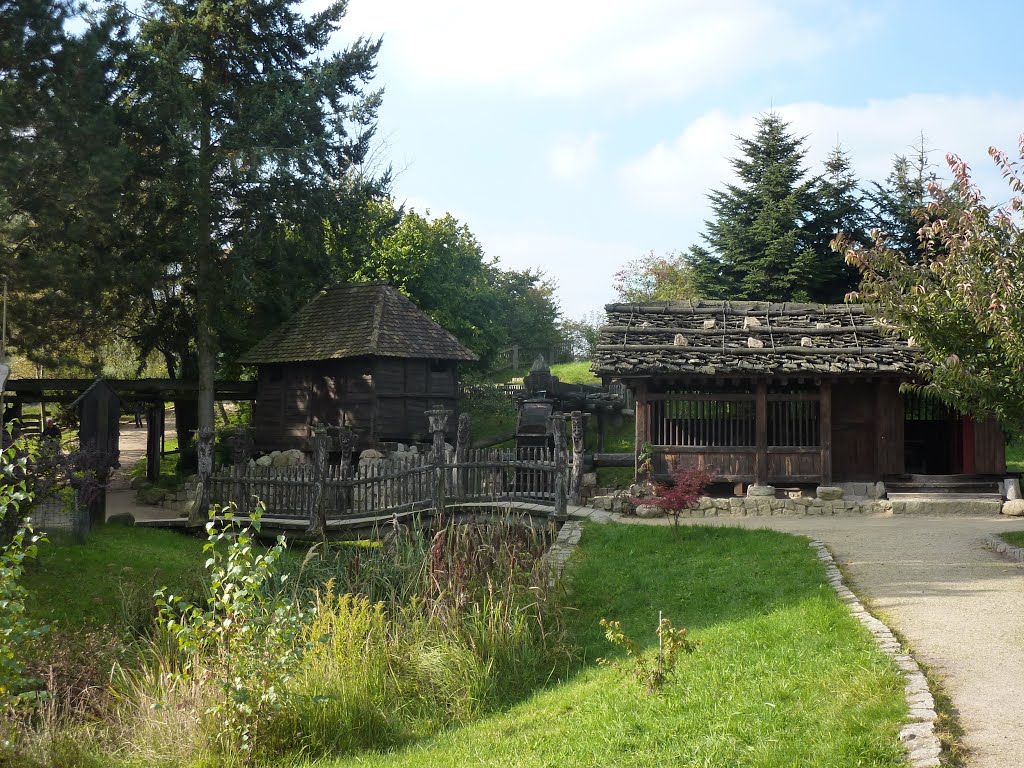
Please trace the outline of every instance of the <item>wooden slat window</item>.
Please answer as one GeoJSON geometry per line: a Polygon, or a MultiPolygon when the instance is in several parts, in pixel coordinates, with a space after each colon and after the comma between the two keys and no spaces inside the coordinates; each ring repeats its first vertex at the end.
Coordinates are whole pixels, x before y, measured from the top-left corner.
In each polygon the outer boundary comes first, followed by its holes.
{"type": "Polygon", "coordinates": [[[768,447],[788,447],[803,448],[820,447],[820,402],[816,399],[803,398],[790,400],[770,398],[767,404],[767,429],[768,447]]]}
{"type": "Polygon", "coordinates": [[[755,403],[752,396],[725,396],[721,399],[710,399],[705,396],[687,398],[686,394],[651,400],[651,440],[654,445],[685,447],[752,447],[755,443],[755,403]]]}

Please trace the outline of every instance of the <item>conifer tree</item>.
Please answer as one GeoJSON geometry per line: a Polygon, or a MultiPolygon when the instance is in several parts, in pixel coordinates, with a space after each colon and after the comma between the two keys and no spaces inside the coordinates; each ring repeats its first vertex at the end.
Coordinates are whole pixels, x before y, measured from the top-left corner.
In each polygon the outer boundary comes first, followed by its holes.
{"type": "Polygon", "coordinates": [[[927,207],[929,200],[929,185],[938,181],[934,166],[930,163],[925,137],[921,135],[912,155],[897,155],[893,161],[892,169],[883,183],[872,182],[872,189],[867,195],[869,211],[867,228],[884,234],[890,247],[902,254],[905,259],[912,261],[921,257],[918,233],[921,224],[920,215],[927,207]]]}

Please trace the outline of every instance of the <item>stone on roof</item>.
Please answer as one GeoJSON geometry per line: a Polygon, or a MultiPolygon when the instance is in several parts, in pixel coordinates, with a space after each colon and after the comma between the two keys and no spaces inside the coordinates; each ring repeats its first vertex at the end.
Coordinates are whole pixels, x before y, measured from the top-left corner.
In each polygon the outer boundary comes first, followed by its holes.
{"type": "Polygon", "coordinates": [[[920,351],[881,322],[870,306],[696,300],[679,302],[607,304],[607,323],[601,330],[592,370],[599,376],[618,377],[659,375],[810,374],[885,373],[913,377],[929,368],[920,351]],[[675,343],[680,335],[686,339],[685,346],[675,343]]]}
{"type": "Polygon", "coordinates": [[[366,356],[473,361],[479,359],[450,333],[432,320],[409,299],[392,286],[382,283],[351,283],[337,285],[325,290],[241,357],[240,363],[251,364],[330,360],[366,356]]]}

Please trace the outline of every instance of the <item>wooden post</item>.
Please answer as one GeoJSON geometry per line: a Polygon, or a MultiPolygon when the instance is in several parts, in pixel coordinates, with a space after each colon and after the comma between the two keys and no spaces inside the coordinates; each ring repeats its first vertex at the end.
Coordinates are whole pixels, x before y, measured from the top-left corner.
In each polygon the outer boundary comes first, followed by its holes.
{"type": "MultiPolygon", "coordinates": [[[[635,456],[639,456],[650,441],[650,405],[647,399],[648,391],[648,385],[646,381],[641,381],[636,384],[635,393],[635,448],[634,452],[635,456]]],[[[647,477],[640,478],[640,468],[636,459],[634,463],[635,479],[638,483],[647,477]]]]}
{"type": "Polygon", "coordinates": [[[445,506],[445,435],[450,412],[442,407],[426,411],[430,430],[433,437],[432,442],[431,459],[435,469],[435,479],[433,505],[436,513],[443,513],[445,506]]]}
{"type": "Polygon", "coordinates": [[[569,498],[574,505],[579,505],[581,501],[581,492],[584,457],[584,423],[582,411],[571,411],[571,433],[573,448],[573,459],[569,487],[569,498]]]}
{"type": "Polygon", "coordinates": [[[819,423],[820,427],[821,465],[821,485],[831,485],[832,481],[832,385],[830,381],[822,381],[820,388],[819,423]]]}
{"type": "Polygon", "coordinates": [[[213,456],[214,430],[208,426],[197,431],[196,445],[198,464],[197,487],[197,498],[190,510],[189,525],[201,525],[205,522],[210,504],[210,479],[212,474],[213,456]]]}
{"type": "Polygon", "coordinates": [[[961,465],[963,474],[975,474],[975,456],[974,423],[972,417],[966,414],[962,416],[962,426],[961,430],[962,438],[962,444],[961,449],[962,459],[961,465]]]}
{"type": "Polygon", "coordinates": [[[328,455],[330,439],[327,429],[322,425],[318,424],[313,427],[313,434],[311,438],[313,469],[313,488],[309,498],[310,502],[309,516],[310,520],[306,533],[321,538],[325,538],[327,529],[326,485],[328,466],[328,455]]]}
{"type": "MultiPolygon", "coordinates": [[[[455,461],[457,465],[464,465],[468,459],[468,453],[471,443],[470,417],[468,413],[461,413],[458,418],[455,454],[455,461]]],[[[467,495],[467,486],[468,468],[460,467],[455,470],[454,494],[457,499],[465,499],[467,495]]]]}
{"type": "Polygon", "coordinates": [[[768,473],[767,450],[767,382],[759,381],[756,388],[755,415],[756,448],[755,461],[755,485],[767,485],[768,473]]]}
{"type": "Polygon", "coordinates": [[[163,402],[158,403],[148,403],[146,409],[147,445],[146,443],[147,469],[147,481],[155,484],[159,478],[161,467],[162,420],[163,402]]]}
{"type": "Polygon", "coordinates": [[[519,346],[513,344],[511,353],[512,365],[512,369],[515,370],[519,368],[519,346]]]}
{"type": "Polygon", "coordinates": [[[552,436],[554,443],[554,509],[551,518],[557,520],[563,520],[567,518],[567,450],[565,436],[565,425],[564,416],[560,413],[555,413],[551,417],[552,436]]]}

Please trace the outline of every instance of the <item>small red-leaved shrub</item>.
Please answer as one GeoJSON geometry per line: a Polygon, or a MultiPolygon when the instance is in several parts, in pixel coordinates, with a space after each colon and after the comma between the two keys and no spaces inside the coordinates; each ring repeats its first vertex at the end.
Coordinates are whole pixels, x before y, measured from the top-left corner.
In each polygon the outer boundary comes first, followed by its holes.
{"type": "Polygon", "coordinates": [[[690,467],[678,469],[673,475],[669,484],[656,484],[654,498],[643,499],[644,503],[662,508],[668,514],[677,522],[680,513],[696,504],[713,480],[713,472],[706,467],[690,467]]]}

